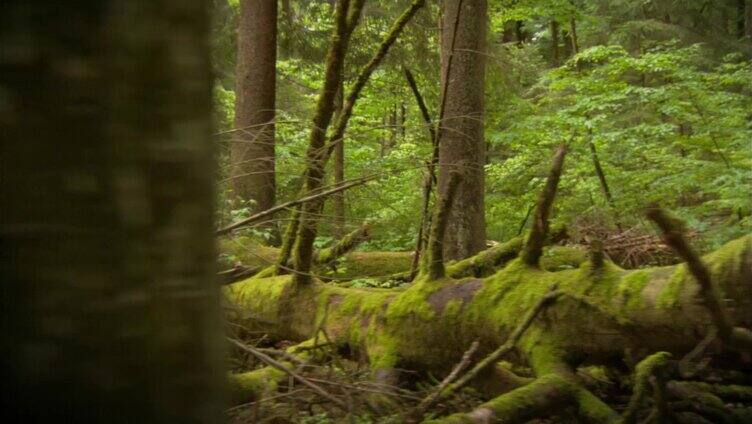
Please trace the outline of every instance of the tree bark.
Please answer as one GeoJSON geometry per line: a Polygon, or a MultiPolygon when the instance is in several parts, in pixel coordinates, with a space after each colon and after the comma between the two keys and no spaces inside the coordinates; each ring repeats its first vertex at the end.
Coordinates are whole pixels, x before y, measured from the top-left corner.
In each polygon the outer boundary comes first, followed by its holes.
{"type": "Polygon", "coordinates": [[[485,0],[444,0],[443,25],[441,38],[442,58],[442,86],[446,86],[444,112],[440,118],[439,165],[438,189],[441,196],[447,191],[450,170],[457,170],[461,175],[461,182],[450,214],[444,246],[446,259],[459,259],[469,257],[483,249],[485,245],[484,187],[485,144],[483,131],[485,60],[487,5],[485,0]],[[453,39],[455,43],[453,53],[451,49],[453,39]],[[450,55],[454,56],[449,67],[450,55]]]}
{"type": "Polygon", "coordinates": [[[231,147],[231,176],[234,193],[241,201],[254,201],[252,212],[262,211],[274,207],[276,190],[275,177],[275,111],[276,77],[277,0],[241,0],[239,20],[236,80],[236,111],[235,124],[238,131],[231,147]]]}
{"type": "Polygon", "coordinates": [[[209,0],[122,0],[71,2],[12,0],[3,3],[0,31],[3,104],[0,202],[3,206],[0,293],[2,359],[0,396],[7,422],[130,423],[219,423],[223,417],[223,358],[213,236],[214,172],[210,117],[211,77],[208,46],[209,0]]]}

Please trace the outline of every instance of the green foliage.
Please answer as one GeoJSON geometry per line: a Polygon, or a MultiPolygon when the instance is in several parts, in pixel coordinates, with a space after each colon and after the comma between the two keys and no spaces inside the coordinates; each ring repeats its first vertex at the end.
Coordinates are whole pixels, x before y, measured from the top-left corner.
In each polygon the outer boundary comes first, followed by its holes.
{"type": "MultiPolygon", "coordinates": [[[[489,9],[490,28],[487,59],[485,129],[488,152],[486,171],[487,232],[490,239],[507,240],[516,237],[544,182],[554,146],[566,141],[571,146],[553,215],[556,222],[631,226],[640,225],[643,208],[654,200],[672,209],[702,235],[703,249],[709,249],[752,229],[750,190],[752,183],[751,120],[752,100],[752,50],[735,36],[735,1],[722,1],[710,8],[689,0],[654,0],[637,2],[624,0],[490,0],[489,9]],[[594,169],[591,144],[596,150],[614,201],[613,207],[606,200],[594,169]],[[560,67],[552,68],[551,20],[560,22],[560,67]],[[518,20],[526,37],[523,43],[507,42],[518,20]],[[571,19],[576,23],[580,53],[573,53],[571,19]]],[[[422,165],[432,152],[428,132],[402,73],[402,65],[410,67],[435,120],[440,92],[437,20],[439,2],[429,2],[411,24],[364,89],[345,137],[345,179],[378,173],[378,181],[345,192],[348,230],[367,220],[373,223],[373,239],[359,247],[364,250],[410,250],[414,246],[421,206],[422,165]]],[[[297,197],[312,112],[320,86],[332,15],[330,1],[318,1],[290,2],[290,11],[280,6],[277,111],[277,188],[280,201],[297,197]]],[[[219,129],[230,129],[233,118],[234,28],[237,18],[237,1],[218,0],[212,43],[218,80],[214,95],[219,129]]],[[[346,92],[358,69],[369,59],[382,34],[410,1],[369,2],[355,34],[345,67],[346,92]]],[[[248,206],[224,200],[232,196],[224,181],[220,187],[221,217],[224,223],[247,215],[248,206]]],[[[320,247],[336,240],[331,207],[328,203],[322,217],[320,247]]],[[[261,242],[265,234],[253,234],[261,242]]]]}

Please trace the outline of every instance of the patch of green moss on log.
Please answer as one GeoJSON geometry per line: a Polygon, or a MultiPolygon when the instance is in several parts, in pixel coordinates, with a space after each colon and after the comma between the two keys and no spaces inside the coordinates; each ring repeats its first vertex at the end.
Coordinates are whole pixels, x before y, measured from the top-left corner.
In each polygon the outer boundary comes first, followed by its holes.
{"type": "Polygon", "coordinates": [[[587,251],[583,248],[564,246],[553,246],[544,249],[543,254],[539,260],[539,266],[543,269],[550,271],[558,271],[568,269],[576,268],[587,259],[587,251]]]}
{"type": "MultiPolygon", "coordinates": [[[[412,259],[412,252],[351,252],[340,258],[336,267],[324,265],[315,268],[314,273],[325,277],[349,279],[363,277],[386,276],[409,271],[412,259]]],[[[279,248],[261,245],[244,236],[239,236],[231,238],[224,238],[219,241],[219,251],[232,260],[240,262],[246,266],[252,267],[256,266],[267,267],[276,263],[279,256],[279,248]]],[[[227,266],[231,266],[235,263],[228,263],[227,266]]],[[[326,248],[322,252],[327,253],[326,248]]],[[[328,262],[332,258],[326,258],[328,262]]]]}
{"type": "Polygon", "coordinates": [[[643,303],[642,291],[651,279],[651,272],[648,270],[638,270],[629,273],[622,278],[618,285],[618,291],[621,301],[624,306],[625,311],[633,311],[641,307],[643,303]]]}

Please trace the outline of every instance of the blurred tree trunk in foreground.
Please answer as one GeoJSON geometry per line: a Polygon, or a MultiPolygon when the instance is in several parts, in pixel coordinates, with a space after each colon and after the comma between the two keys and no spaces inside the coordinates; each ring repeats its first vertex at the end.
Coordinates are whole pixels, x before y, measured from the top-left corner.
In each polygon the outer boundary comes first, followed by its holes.
{"type": "Polygon", "coordinates": [[[13,422],[212,423],[222,419],[222,348],[217,291],[213,279],[213,153],[210,140],[210,71],[207,41],[209,0],[123,0],[67,2],[30,0],[4,1],[0,18],[0,124],[2,128],[0,203],[4,206],[0,249],[2,277],[2,407],[13,422]]]}

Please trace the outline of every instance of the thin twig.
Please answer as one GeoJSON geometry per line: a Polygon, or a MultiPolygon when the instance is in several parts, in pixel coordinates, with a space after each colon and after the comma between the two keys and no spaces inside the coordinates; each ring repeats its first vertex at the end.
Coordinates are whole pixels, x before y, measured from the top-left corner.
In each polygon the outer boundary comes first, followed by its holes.
{"type": "Polygon", "coordinates": [[[341,408],[345,411],[347,411],[347,405],[342,401],[336,398],[311,381],[301,376],[281,363],[260,351],[245,344],[235,339],[227,337],[227,339],[236,346],[249,353],[268,365],[278,369],[284,372],[294,379],[310,388],[312,390],[341,408]]]}

